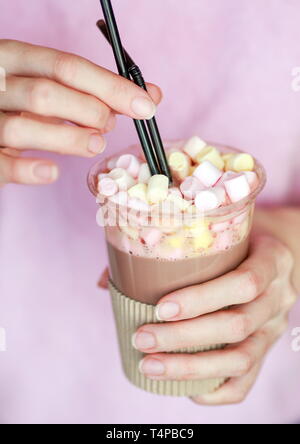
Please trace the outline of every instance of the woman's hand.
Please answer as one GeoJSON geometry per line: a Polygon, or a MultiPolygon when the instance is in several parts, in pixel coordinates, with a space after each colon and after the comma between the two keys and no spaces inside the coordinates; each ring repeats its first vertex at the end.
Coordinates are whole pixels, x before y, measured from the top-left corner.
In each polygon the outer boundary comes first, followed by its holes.
{"type": "Polygon", "coordinates": [[[241,402],[245,398],[255,381],[266,354],[273,344],[283,333],[287,327],[289,312],[296,301],[296,292],[291,283],[294,260],[288,248],[273,236],[255,235],[252,240],[250,255],[235,271],[209,282],[177,291],[162,298],[157,307],[157,317],[167,322],[160,324],[151,324],[140,327],[134,336],[133,343],[137,349],[145,353],[146,357],[141,361],[140,370],[149,378],[159,380],[184,380],[218,378],[231,378],[228,382],[215,393],[195,398],[196,403],[211,405],[234,403],[241,402]],[[168,353],[182,348],[224,343],[229,344],[224,350],[192,354],[180,354],[168,353]],[[222,309],[231,306],[229,310],[222,309]]]}
{"type": "Polygon", "coordinates": [[[55,181],[58,176],[58,169],[54,162],[37,159],[21,158],[23,150],[40,150],[89,157],[95,156],[105,149],[105,141],[103,134],[113,129],[115,122],[115,113],[121,113],[136,119],[149,119],[154,115],[157,103],[161,100],[161,93],[158,87],[148,84],[149,94],[131,82],[78,56],[61,52],[53,49],[45,48],[15,41],[0,40],[0,68],[6,72],[6,90],[0,93],[0,186],[9,182],[28,184],[46,184],[55,181]]]}

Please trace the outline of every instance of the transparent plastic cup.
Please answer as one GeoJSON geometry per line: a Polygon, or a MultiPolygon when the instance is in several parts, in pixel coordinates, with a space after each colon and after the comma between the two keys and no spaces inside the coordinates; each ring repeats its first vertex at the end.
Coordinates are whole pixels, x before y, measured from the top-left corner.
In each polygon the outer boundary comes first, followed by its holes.
{"type": "MultiPolygon", "coordinates": [[[[155,306],[161,297],[175,290],[209,281],[235,269],[247,257],[256,198],[265,185],[266,177],[264,169],[256,159],[257,184],[248,197],[238,202],[204,213],[180,209],[171,202],[158,205],[150,208],[146,206],[136,206],[136,202],[126,202],[121,199],[117,202],[97,197],[100,208],[97,218],[99,225],[104,226],[108,251],[110,271],[110,288],[116,320],[124,369],[127,376],[134,384],[146,390],[156,393],[187,396],[209,392],[216,389],[225,380],[193,381],[150,381],[138,372],[138,362],[143,357],[141,353],[133,349],[130,338],[138,326],[151,322],[159,322],[155,315],[155,306]]],[[[93,166],[88,177],[89,187],[94,196],[98,195],[97,187],[99,174],[107,172],[110,158],[93,166]]],[[[178,352],[196,352],[224,347],[224,344],[216,344],[209,347],[199,347],[178,352]]],[[[119,154],[132,153],[143,159],[141,148],[136,145],[119,154]]],[[[217,144],[213,144],[223,153],[239,153],[235,149],[217,144]]],[[[166,149],[180,147],[184,141],[166,143],[166,149]]]]}

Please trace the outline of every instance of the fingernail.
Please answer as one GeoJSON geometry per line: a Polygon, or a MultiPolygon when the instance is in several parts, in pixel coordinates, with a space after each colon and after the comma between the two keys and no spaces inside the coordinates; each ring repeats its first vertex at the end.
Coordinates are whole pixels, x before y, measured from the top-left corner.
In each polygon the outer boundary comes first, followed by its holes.
{"type": "Polygon", "coordinates": [[[47,183],[54,182],[58,177],[58,169],[56,166],[47,164],[48,163],[39,163],[34,165],[33,170],[33,174],[38,181],[40,182],[47,183]]]}
{"type": "Polygon", "coordinates": [[[177,303],[171,302],[166,302],[158,305],[156,309],[156,317],[160,320],[168,320],[173,318],[178,315],[180,311],[180,307],[177,303]]]}
{"type": "Polygon", "coordinates": [[[154,103],[150,100],[146,98],[142,97],[138,97],[133,100],[131,104],[132,111],[139,117],[142,119],[150,119],[154,116],[156,111],[156,107],[154,103]]]}
{"type": "Polygon", "coordinates": [[[92,134],[89,139],[88,149],[91,153],[95,154],[99,154],[103,152],[105,148],[105,145],[103,137],[98,134],[92,134]]]}
{"type": "Polygon", "coordinates": [[[110,114],[110,115],[107,121],[105,128],[106,131],[110,131],[115,127],[116,121],[116,116],[114,114],[110,114]]]}
{"type": "Polygon", "coordinates": [[[160,361],[156,359],[148,359],[148,358],[140,361],[139,365],[139,369],[141,373],[151,376],[151,375],[155,376],[159,376],[164,374],[166,369],[165,370],[165,365],[160,361]]]}
{"type": "Polygon", "coordinates": [[[139,333],[135,333],[132,338],[132,344],[135,349],[142,350],[149,349],[153,348],[156,344],[156,341],[154,335],[150,333],[145,332],[141,332],[139,333]]]}

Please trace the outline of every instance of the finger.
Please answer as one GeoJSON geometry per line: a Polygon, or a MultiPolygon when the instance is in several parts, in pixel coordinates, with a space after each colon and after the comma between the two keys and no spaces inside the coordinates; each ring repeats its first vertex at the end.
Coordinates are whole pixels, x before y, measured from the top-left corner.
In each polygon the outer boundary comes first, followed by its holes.
{"type": "Polygon", "coordinates": [[[102,275],[98,283],[98,286],[103,289],[107,289],[108,288],[109,276],[109,271],[107,267],[102,274],[102,275]]]}
{"type": "Polygon", "coordinates": [[[163,94],[161,89],[156,85],[151,83],[146,83],[147,91],[150,96],[155,104],[157,105],[161,102],[163,98],[163,94]]]}
{"type": "MultiPolygon", "coordinates": [[[[263,362],[263,359],[255,365],[248,373],[240,377],[230,379],[226,384],[214,393],[195,397],[192,399],[197,403],[203,405],[217,405],[239,403],[243,401],[253,386],[256,380],[263,362]]],[[[286,317],[278,317],[277,319],[270,322],[258,333],[266,338],[266,351],[273,345],[286,329],[287,325],[287,321],[286,317]]]]}
{"type": "Polygon", "coordinates": [[[36,185],[49,184],[57,180],[59,174],[58,167],[53,162],[44,160],[25,158],[19,158],[11,157],[0,153],[0,185],[7,183],[13,183],[31,185],[36,185]]]}
{"type": "Polygon", "coordinates": [[[50,78],[72,88],[94,96],[116,111],[137,119],[148,119],[152,118],[156,111],[156,107],[149,94],[132,82],[81,57],[51,49],[14,41],[2,41],[0,48],[0,60],[9,75],[18,75],[34,77],[45,77],[50,78]]]}
{"type": "Polygon", "coordinates": [[[214,280],[203,284],[190,287],[176,291],[162,298],[157,306],[156,313],[158,319],[168,321],[193,318],[208,313],[214,312],[228,306],[239,304],[246,304],[258,297],[270,284],[277,275],[277,260],[278,254],[281,250],[276,243],[272,242],[269,237],[261,236],[254,241],[251,249],[249,258],[239,267],[234,271],[214,280]]]}
{"type": "Polygon", "coordinates": [[[86,127],[101,129],[107,128],[112,129],[115,119],[109,107],[93,96],[79,92],[48,79],[16,77],[12,76],[7,79],[6,91],[0,95],[0,109],[7,111],[27,111],[39,115],[49,117],[56,117],[63,120],[67,120],[86,127]]]}
{"type": "Polygon", "coordinates": [[[88,129],[67,125],[57,125],[41,122],[18,116],[12,116],[0,115],[0,145],[11,148],[20,149],[24,149],[43,150],[57,152],[63,154],[70,154],[88,157],[91,157],[104,151],[105,145],[105,141],[101,134],[93,129],[88,129]]]}
{"type": "Polygon", "coordinates": [[[221,378],[238,377],[246,375],[263,357],[266,353],[269,346],[269,341],[268,336],[263,332],[258,332],[237,346],[230,346],[223,350],[204,352],[192,354],[156,354],[145,357],[141,362],[139,367],[141,372],[151,379],[160,380],[198,380],[216,378],[221,378]]]}
{"type": "Polygon", "coordinates": [[[170,323],[152,324],[145,325],[139,328],[133,338],[133,342],[136,348],[145,353],[175,351],[180,349],[189,347],[208,346],[212,344],[235,344],[245,340],[270,320],[275,317],[280,313],[281,286],[276,283],[272,287],[259,298],[249,304],[241,305],[230,310],[221,311],[189,320],[179,321],[170,323]]]}

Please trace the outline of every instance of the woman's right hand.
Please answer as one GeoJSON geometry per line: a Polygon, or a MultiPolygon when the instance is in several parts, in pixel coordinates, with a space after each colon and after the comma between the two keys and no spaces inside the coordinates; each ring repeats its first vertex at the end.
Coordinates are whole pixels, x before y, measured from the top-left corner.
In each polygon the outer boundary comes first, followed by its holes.
{"type": "Polygon", "coordinates": [[[10,182],[26,184],[49,184],[58,178],[58,166],[50,160],[27,158],[21,158],[23,150],[39,150],[88,157],[92,157],[104,151],[105,145],[103,134],[113,129],[117,112],[136,119],[149,119],[154,115],[157,103],[161,101],[161,91],[156,85],[148,85],[149,94],[131,82],[81,57],[51,49],[11,40],[0,40],[0,69],[5,75],[0,84],[6,83],[4,91],[0,92],[0,186],[10,182]]]}

